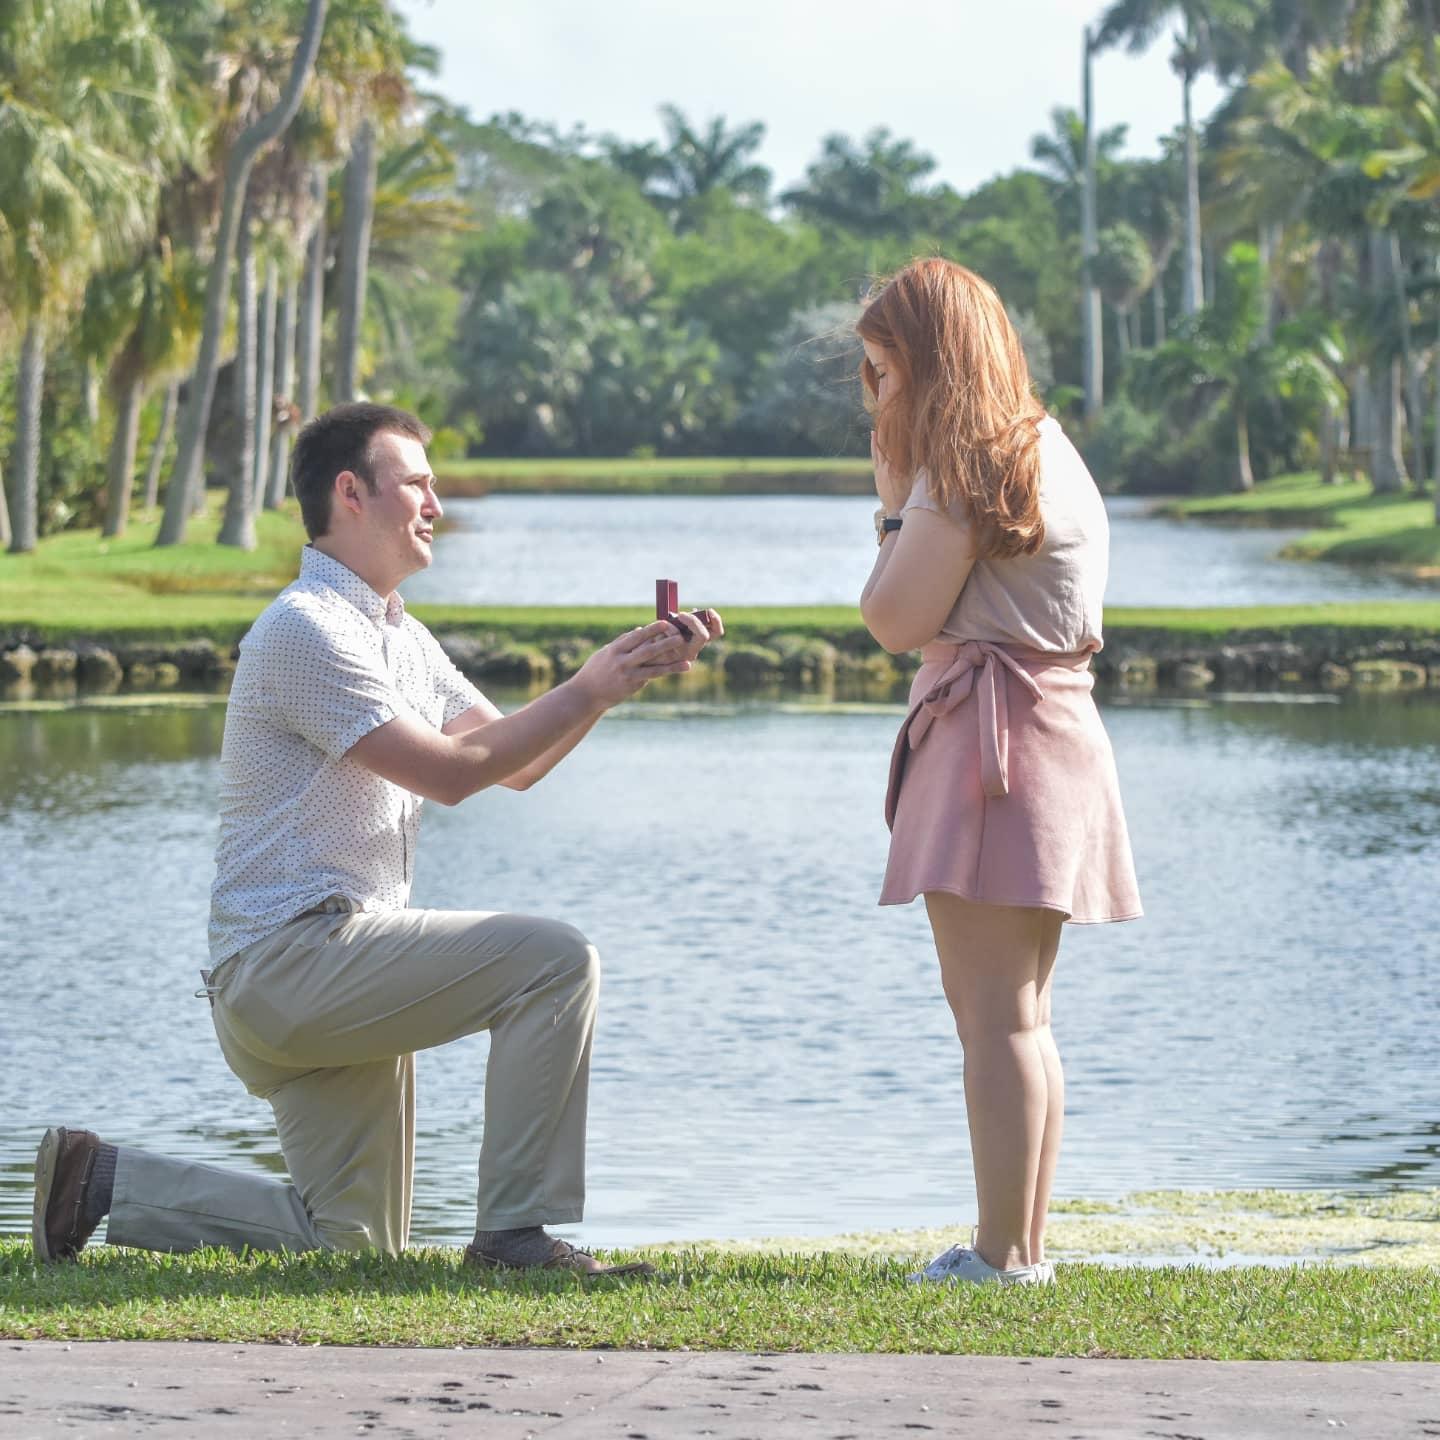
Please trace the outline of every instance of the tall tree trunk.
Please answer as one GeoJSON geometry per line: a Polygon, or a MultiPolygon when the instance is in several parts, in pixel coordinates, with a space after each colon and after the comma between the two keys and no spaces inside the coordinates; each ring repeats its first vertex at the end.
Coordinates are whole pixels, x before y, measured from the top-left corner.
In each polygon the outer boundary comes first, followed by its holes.
{"type": "Polygon", "coordinates": [[[1247,409],[1243,397],[1237,394],[1235,402],[1235,414],[1237,457],[1237,465],[1235,479],[1235,487],[1237,491],[1246,492],[1253,490],[1254,482],[1249,442],[1247,409]]]}
{"type": "Polygon", "coordinates": [[[46,357],[44,327],[39,317],[32,317],[25,330],[19,365],[14,446],[10,468],[12,533],[9,548],[12,553],[26,553],[35,550],[38,536],[38,479],[41,409],[46,357]]]}
{"type": "Polygon", "coordinates": [[[152,450],[146,477],[143,505],[147,512],[153,510],[158,500],[159,478],[178,407],[179,382],[173,379],[166,389],[160,425],[152,450]]]}
{"type": "Polygon", "coordinates": [[[0,546],[9,547],[12,536],[10,518],[10,509],[4,481],[4,472],[0,470],[0,546]]]}
{"type": "Polygon", "coordinates": [[[91,430],[98,428],[100,422],[101,400],[101,378],[98,363],[92,358],[87,358],[84,363],[83,394],[83,405],[87,424],[91,430]]]}
{"type": "Polygon", "coordinates": [[[105,537],[117,537],[125,532],[130,504],[140,421],[144,398],[144,380],[137,375],[116,396],[116,419],[107,462],[107,493],[106,512],[102,532],[105,537]]]}
{"type": "Polygon", "coordinates": [[[1432,468],[1431,479],[1436,523],[1440,525],[1440,333],[1437,333],[1437,341],[1432,368],[1435,387],[1434,391],[1432,468]]]}
{"type": "Polygon", "coordinates": [[[315,417],[319,403],[325,260],[326,254],[326,198],[328,187],[325,171],[317,166],[311,170],[311,198],[315,213],[314,226],[307,246],[298,320],[298,403],[302,425],[315,417]]]}
{"type": "Polygon", "coordinates": [[[1399,360],[1387,361],[1380,360],[1369,366],[1370,391],[1366,408],[1373,436],[1371,448],[1371,482],[1375,493],[1395,493],[1405,489],[1407,478],[1401,444],[1401,368],[1399,360]]]}
{"type": "Polygon", "coordinates": [[[1373,414],[1373,394],[1370,365],[1357,366],[1351,391],[1353,415],[1351,448],[1359,453],[1363,458],[1366,480],[1373,474],[1376,436],[1373,414]]]}
{"type": "Polygon", "coordinates": [[[1152,302],[1154,329],[1154,345],[1157,347],[1164,343],[1166,336],[1166,313],[1163,271],[1157,270],[1155,281],[1152,288],[1152,302]]]}
{"type": "Polygon", "coordinates": [[[1192,114],[1192,96],[1193,76],[1187,66],[1182,78],[1184,154],[1186,187],[1184,225],[1185,229],[1182,260],[1182,313],[1187,316],[1194,315],[1204,304],[1204,286],[1202,264],[1198,161],[1198,149],[1192,114]]]}
{"type": "Polygon", "coordinates": [[[1335,408],[1327,403],[1321,422],[1320,433],[1321,459],[1321,484],[1332,485],[1336,483],[1337,449],[1337,422],[1335,408]]]}
{"type": "MultiPolygon", "coordinates": [[[[1389,493],[1403,490],[1407,479],[1401,443],[1401,427],[1399,420],[1401,385],[1401,365],[1399,360],[1375,357],[1368,368],[1370,381],[1369,418],[1373,433],[1371,480],[1375,493],[1389,493]]],[[[1368,234],[1370,292],[1378,308],[1393,300],[1393,255],[1387,233],[1373,227],[1368,234]]]]}
{"type": "Polygon", "coordinates": [[[1258,248],[1261,290],[1261,314],[1260,337],[1266,344],[1273,339],[1276,309],[1276,297],[1273,270],[1282,227],[1270,221],[1261,221],[1258,230],[1258,248]]]}
{"type": "Polygon", "coordinates": [[[1118,355],[1121,362],[1123,376],[1123,366],[1130,352],[1130,341],[1127,312],[1117,307],[1114,311],[1118,355]]]}
{"type": "Polygon", "coordinates": [[[1415,359],[1409,313],[1408,293],[1405,281],[1405,273],[1398,235],[1392,230],[1389,234],[1389,265],[1402,343],[1402,364],[1408,408],[1412,458],[1412,476],[1417,487],[1422,486],[1425,473],[1423,425],[1423,411],[1418,367],[1415,359]]]}
{"type": "Polygon", "coordinates": [[[1096,167],[1097,145],[1093,111],[1093,89],[1092,66],[1094,46],[1089,27],[1084,30],[1082,83],[1084,142],[1084,170],[1082,180],[1082,360],[1085,418],[1089,423],[1097,420],[1103,407],[1103,340],[1100,296],[1094,273],[1098,249],[1096,203],[1096,167]]]}
{"type": "Polygon", "coordinates": [[[238,431],[238,448],[232,458],[225,514],[217,542],[248,550],[255,548],[256,540],[252,499],[255,456],[256,370],[256,315],[255,271],[250,216],[242,217],[236,257],[237,346],[232,368],[235,421],[238,431]]]}
{"type": "MultiPolygon", "coordinates": [[[[276,370],[274,386],[277,403],[282,404],[289,410],[294,404],[292,392],[294,380],[299,280],[293,271],[287,281],[282,302],[277,340],[276,370]]],[[[267,509],[276,509],[282,504],[286,490],[291,422],[287,417],[274,431],[268,463],[268,476],[264,503],[267,509]]]]}
{"type": "Polygon", "coordinates": [[[274,107],[238,137],[227,160],[222,215],[207,283],[205,319],[200,350],[189,391],[157,545],[181,542],[202,467],[203,450],[213,397],[229,294],[231,260],[250,175],[257,154],[287,127],[299,106],[304,87],[319,45],[328,0],[308,0],[305,23],[284,92],[274,107]]]}
{"type": "Polygon", "coordinates": [[[266,261],[264,290],[260,308],[256,384],[254,452],[254,473],[252,479],[252,510],[258,512],[262,507],[268,492],[271,429],[273,413],[278,278],[276,261],[271,257],[266,261]]]}
{"type": "Polygon", "coordinates": [[[345,173],[343,225],[339,258],[339,306],[336,372],[336,399],[342,403],[353,399],[357,390],[359,349],[365,304],[369,249],[373,215],[377,155],[375,123],[367,119],[357,131],[345,173]]]}

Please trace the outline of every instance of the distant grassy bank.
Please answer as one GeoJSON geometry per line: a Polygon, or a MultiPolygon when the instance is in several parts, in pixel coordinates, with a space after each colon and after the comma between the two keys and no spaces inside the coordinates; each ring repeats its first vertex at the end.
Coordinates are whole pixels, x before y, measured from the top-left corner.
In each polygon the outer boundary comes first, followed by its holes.
{"type": "Polygon", "coordinates": [[[1052,1229],[1060,1263],[1056,1287],[913,1288],[904,1281],[916,1258],[965,1237],[960,1231],[882,1232],[838,1237],[668,1246],[647,1252],[662,1273],[651,1282],[583,1281],[564,1275],[480,1275],[463,1268],[455,1250],[421,1249],[396,1258],[334,1254],[236,1256],[216,1250],[172,1257],[91,1247],[76,1266],[36,1267],[27,1240],[0,1240],[0,1338],[165,1339],[438,1346],[562,1346],[1289,1360],[1440,1360],[1440,1279],[1432,1234],[1435,1191],[1356,1198],[1329,1194],[1155,1192],[1117,1204],[1073,1202],[1058,1204],[1052,1229]],[[1344,1264],[1244,1264],[1214,1270],[1182,1262],[1229,1253],[1243,1258],[1343,1256],[1344,1264]],[[1163,1267],[1082,1263],[1066,1253],[1180,1260],[1163,1267]]]}
{"type": "Polygon", "coordinates": [[[1426,576],[1440,576],[1440,525],[1436,525],[1433,498],[1410,495],[1374,495],[1367,482],[1348,480],[1324,486],[1313,471],[1274,478],[1258,484],[1253,492],[1180,500],[1165,507],[1169,514],[1226,523],[1310,527],[1310,532],[1286,548],[1293,558],[1329,560],[1352,564],[1395,567],[1426,576]]]}
{"type": "MultiPolygon", "coordinates": [[[[209,513],[195,520],[186,544],[156,550],[152,543],[159,518],[134,523],[125,537],[105,542],[96,530],[67,531],[44,540],[33,556],[0,555],[0,641],[23,634],[45,643],[174,641],[203,637],[223,646],[236,642],[270,598],[296,575],[304,537],[293,507],[260,515],[257,550],[245,552],[213,544],[221,513],[218,496],[209,513]]],[[[1106,617],[1110,645],[1203,646],[1223,640],[1239,643],[1440,635],[1440,599],[1295,606],[1188,609],[1110,609],[1106,617]]],[[[600,641],[649,617],[644,596],[633,607],[585,607],[422,605],[414,609],[433,628],[475,634],[498,632],[521,644],[568,637],[600,641]]],[[[736,643],[781,631],[826,640],[843,648],[874,648],[854,606],[745,606],[724,595],[695,596],[696,602],[724,605],[727,628],[736,643]]]]}
{"type": "MultiPolygon", "coordinates": [[[[223,690],[233,670],[232,649],[264,606],[296,574],[304,534],[291,510],[261,516],[258,548],[249,554],[213,544],[219,507],[194,525],[190,543],[157,551],[151,544],[155,523],[136,524],[122,540],[104,542],[95,531],[66,533],[47,539],[33,556],[0,556],[0,699],[25,702],[182,689],[223,690]]],[[[1439,600],[1276,607],[1109,610],[1106,646],[1091,664],[1098,683],[1136,693],[1292,689],[1415,691],[1440,688],[1440,604],[1439,600]]],[[[745,606],[716,594],[696,594],[689,601],[722,607],[728,631],[723,642],[706,650],[692,673],[661,688],[693,697],[792,692],[844,701],[903,701],[919,656],[888,656],[872,641],[855,606],[745,606]]],[[[592,649],[651,616],[647,602],[625,607],[417,605],[414,612],[437,632],[456,665],[484,688],[536,694],[574,671],[592,649]]]]}
{"type": "Polygon", "coordinates": [[[822,458],[761,458],[699,457],[695,458],[663,458],[467,460],[435,462],[442,496],[476,497],[488,494],[531,493],[611,495],[818,494],[873,495],[872,471],[868,459],[844,457],[822,458]]]}

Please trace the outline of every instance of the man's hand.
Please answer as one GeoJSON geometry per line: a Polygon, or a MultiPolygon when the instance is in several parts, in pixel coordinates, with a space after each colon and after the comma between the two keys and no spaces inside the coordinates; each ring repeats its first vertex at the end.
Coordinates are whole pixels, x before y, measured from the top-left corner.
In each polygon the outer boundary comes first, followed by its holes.
{"type": "Polygon", "coordinates": [[[607,708],[632,696],[651,680],[665,674],[681,673],[689,669],[693,657],[709,638],[708,630],[692,617],[685,617],[705,637],[697,644],[693,632],[688,644],[668,620],[659,620],[630,631],[593,653],[569,683],[583,691],[591,700],[607,708]]]}
{"type": "Polygon", "coordinates": [[[707,643],[724,635],[723,622],[717,610],[707,609],[695,612],[677,612],[672,622],[684,628],[689,634],[685,652],[686,661],[693,661],[707,643]]]}

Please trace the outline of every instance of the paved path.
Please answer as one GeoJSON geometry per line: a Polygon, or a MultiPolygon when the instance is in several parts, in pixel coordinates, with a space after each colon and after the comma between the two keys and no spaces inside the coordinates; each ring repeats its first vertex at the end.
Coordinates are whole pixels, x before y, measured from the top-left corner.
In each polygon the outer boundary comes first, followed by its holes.
{"type": "Polygon", "coordinates": [[[1440,1365],[1032,1360],[912,1355],[770,1355],[522,1350],[417,1350],[212,1344],[0,1342],[0,1435],[20,1440],[79,1431],[88,1436],[419,1437],[465,1434],[492,1440],[670,1440],[674,1437],[714,1437],[718,1440],[869,1440],[936,1437],[1137,1440],[1278,1440],[1346,1434],[1367,1439],[1440,1437],[1440,1365]]]}

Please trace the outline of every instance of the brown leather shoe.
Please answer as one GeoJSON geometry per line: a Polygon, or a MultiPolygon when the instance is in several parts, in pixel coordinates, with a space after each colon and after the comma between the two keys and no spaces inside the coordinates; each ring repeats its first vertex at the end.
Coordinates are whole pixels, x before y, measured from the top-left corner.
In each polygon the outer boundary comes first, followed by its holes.
{"type": "Polygon", "coordinates": [[[36,1257],[43,1261],[74,1260],[99,1223],[85,1221],[85,1197],[101,1142],[94,1132],[53,1127],[46,1131],[37,1152],[32,1237],[36,1257]]]}
{"type": "Polygon", "coordinates": [[[546,1235],[550,1243],[548,1253],[543,1259],[522,1263],[505,1260],[482,1249],[473,1242],[465,1247],[464,1263],[483,1269],[524,1271],[557,1269],[577,1272],[585,1276],[646,1276],[656,1274],[654,1266],[644,1261],[618,1265],[606,1265],[591,1254],[557,1237],[546,1235]]]}

